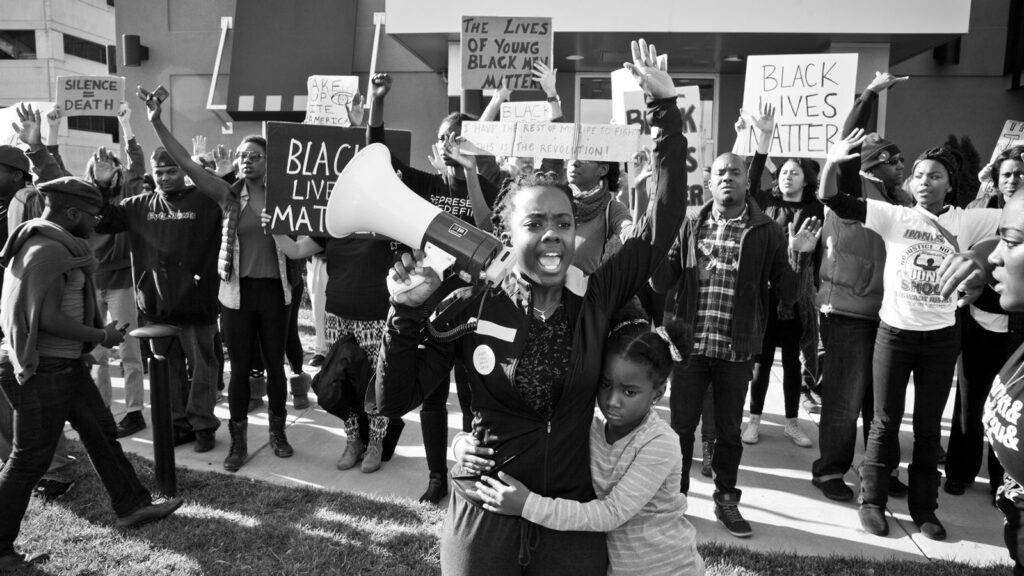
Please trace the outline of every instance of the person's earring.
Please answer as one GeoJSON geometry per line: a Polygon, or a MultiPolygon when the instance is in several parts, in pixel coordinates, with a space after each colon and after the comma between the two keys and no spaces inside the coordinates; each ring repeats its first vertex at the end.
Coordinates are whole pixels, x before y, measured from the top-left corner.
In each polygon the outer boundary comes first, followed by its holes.
{"type": "Polygon", "coordinates": [[[504,232],[500,234],[499,238],[503,245],[507,247],[511,247],[510,233],[504,232]]]}

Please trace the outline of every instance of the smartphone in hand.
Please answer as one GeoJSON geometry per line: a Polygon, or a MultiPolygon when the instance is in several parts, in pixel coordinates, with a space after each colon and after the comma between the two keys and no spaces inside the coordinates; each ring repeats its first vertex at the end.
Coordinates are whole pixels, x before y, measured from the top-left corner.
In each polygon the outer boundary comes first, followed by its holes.
{"type": "Polygon", "coordinates": [[[159,85],[152,93],[153,97],[157,100],[158,103],[162,103],[169,95],[169,93],[163,85],[159,85]]]}

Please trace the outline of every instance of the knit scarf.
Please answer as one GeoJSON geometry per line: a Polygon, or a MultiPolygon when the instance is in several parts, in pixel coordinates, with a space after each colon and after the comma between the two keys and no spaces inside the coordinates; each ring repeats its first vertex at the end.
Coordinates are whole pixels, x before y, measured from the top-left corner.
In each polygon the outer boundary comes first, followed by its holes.
{"type": "Polygon", "coordinates": [[[581,191],[576,185],[569,183],[577,206],[576,225],[588,222],[604,212],[612,198],[610,193],[608,193],[604,180],[600,180],[596,186],[590,190],[586,191],[581,191]]]}

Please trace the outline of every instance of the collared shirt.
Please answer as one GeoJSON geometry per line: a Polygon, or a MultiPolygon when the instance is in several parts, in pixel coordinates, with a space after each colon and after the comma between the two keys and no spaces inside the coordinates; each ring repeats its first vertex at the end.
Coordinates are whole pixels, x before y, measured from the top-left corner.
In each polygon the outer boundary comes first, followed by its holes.
{"type": "Polygon", "coordinates": [[[741,241],[749,216],[746,207],[741,215],[727,220],[713,207],[708,219],[701,223],[698,230],[696,253],[699,275],[699,290],[693,354],[727,361],[738,362],[750,360],[750,356],[733,351],[731,334],[736,282],[738,275],[741,241]]]}

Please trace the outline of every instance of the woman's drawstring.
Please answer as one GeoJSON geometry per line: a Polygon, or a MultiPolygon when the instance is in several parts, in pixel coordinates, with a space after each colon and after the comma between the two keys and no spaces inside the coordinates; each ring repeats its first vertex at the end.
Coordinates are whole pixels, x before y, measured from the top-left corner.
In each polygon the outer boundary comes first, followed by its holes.
{"type": "Polygon", "coordinates": [[[539,526],[524,519],[520,519],[520,548],[518,561],[520,565],[524,567],[529,565],[532,559],[532,554],[539,544],[540,535],[539,526]]]}

